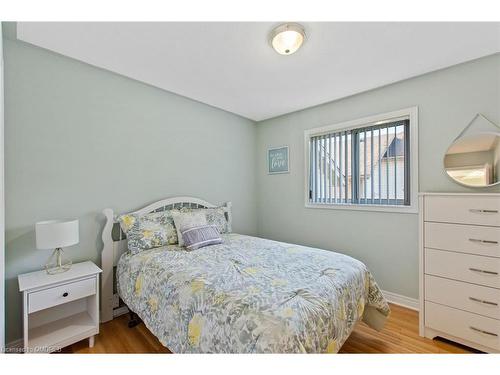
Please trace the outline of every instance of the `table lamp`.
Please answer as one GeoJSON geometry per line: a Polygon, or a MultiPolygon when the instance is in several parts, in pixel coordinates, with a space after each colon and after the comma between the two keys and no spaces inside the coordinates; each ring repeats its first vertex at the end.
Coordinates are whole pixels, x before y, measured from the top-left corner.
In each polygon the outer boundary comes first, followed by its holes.
{"type": "Polygon", "coordinates": [[[56,274],[68,271],[72,265],[71,261],[64,263],[62,258],[63,252],[62,247],[66,247],[74,245],[79,242],[79,221],[76,219],[67,219],[63,220],[53,220],[37,222],[35,226],[36,240],[36,247],[41,250],[54,249],[53,253],[45,267],[48,274],[56,274]]]}

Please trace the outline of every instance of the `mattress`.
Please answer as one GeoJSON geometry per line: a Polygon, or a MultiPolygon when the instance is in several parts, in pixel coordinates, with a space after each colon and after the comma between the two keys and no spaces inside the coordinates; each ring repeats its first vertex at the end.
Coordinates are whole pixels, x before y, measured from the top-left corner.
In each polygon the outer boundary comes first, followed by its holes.
{"type": "Polygon", "coordinates": [[[337,352],[353,330],[356,323],[362,320],[375,329],[381,329],[390,311],[388,305],[370,272],[362,262],[340,253],[237,234],[224,234],[222,244],[189,251],[174,245],[143,251],[135,255],[124,253],[117,264],[118,293],[131,310],[137,313],[149,330],[173,353],[310,353],[337,352]]]}

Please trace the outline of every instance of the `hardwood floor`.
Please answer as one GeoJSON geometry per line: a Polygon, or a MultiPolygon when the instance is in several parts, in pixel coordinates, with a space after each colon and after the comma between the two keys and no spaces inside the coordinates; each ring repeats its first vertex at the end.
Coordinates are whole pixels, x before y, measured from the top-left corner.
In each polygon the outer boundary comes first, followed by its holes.
{"type": "MultiPolygon", "coordinates": [[[[396,305],[391,305],[392,312],[383,330],[379,333],[363,323],[358,324],[353,332],[341,349],[339,353],[466,353],[475,352],[475,350],[442,340],[429,340],[418,335],[418,312],[413,311],[396,305]]],[[[96,338],[94,347],[89,349],[87,339],[63,349],[63,353],[169,353],[168,349],[162,346],[155,336],[150,333],[143,323],[133,328],[128,328],[128,315],[124,315],[101,325],[101,332],[96,338]]]]}
{"type": "Polygon", "coordinates": [[[382,331],[378,332],[370,328],[364,323],[358,324],[353,332],[340,351],[342,353],[465,353],[478,352],[473,349],[441,339],[432,340],[418,336],[418,312],[405,308],[396,305],[390,304],[391,310],[391,314],[382,331]]]}

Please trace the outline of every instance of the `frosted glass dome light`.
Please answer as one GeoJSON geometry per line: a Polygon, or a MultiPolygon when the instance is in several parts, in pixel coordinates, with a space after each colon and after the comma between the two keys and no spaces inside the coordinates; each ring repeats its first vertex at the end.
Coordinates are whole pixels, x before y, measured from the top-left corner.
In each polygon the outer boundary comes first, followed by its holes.
{"type": "Polygon", "coordinates": [[[273,29],[270,34],[270,41],[272,46],[276,52],[282,55],[290,55],[296,52],[302,45],[305,39],[305,33],[304,29],[301,25],[293,23],[289,23],[287,24],[283,24],[273,29]]]}

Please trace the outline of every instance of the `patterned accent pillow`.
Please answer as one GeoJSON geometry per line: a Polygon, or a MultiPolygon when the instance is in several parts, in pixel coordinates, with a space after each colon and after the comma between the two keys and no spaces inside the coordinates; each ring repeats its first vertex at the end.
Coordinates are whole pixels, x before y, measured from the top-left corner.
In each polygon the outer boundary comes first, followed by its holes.
{"type": "Polygon", "coordinates": [[[172,216],[172,209],[165,211],[152,213],[141,216],[134,214],[121,215],[118,220],[122,229],[127,236],[128,242],[128,247],[131,253],[135,254],[143,250],[159,247],[171,244],[176,244],[178,241],[177,233],[172,216]]]}
{"type": "Polygon", "coordinates": [[[183,242],[182,232],[188,229],[199,226],[203,226],[207,225],[207,221],[205,213],[200,211],[189,212],[176,211],[172,211],[172,215],[177,233],[178,240],[179,246],[184,246],[184,240],[183,242]]]}
{"type": "Polygon", "coordinates": [[[190,208],[181,208],[180,212],[204,212],[207,220],[207,224],[216,226],[219,233],[231,233],[232,231],[231,225],[227,218],[226,219],[226,214],[229,215],[229,208],[224,206],[219,207],[211,208],[198,208],[194,209],[190,208]]]}
{"type": "Polygon", "coordinates": [[[195,250],[203,247],[222,243],[222,239],[216,227],[212,225],[206,225],[204,226],[199,226],[187,229],[182,232],[182,237],[185,245],[188,250],[195,250]]]}

